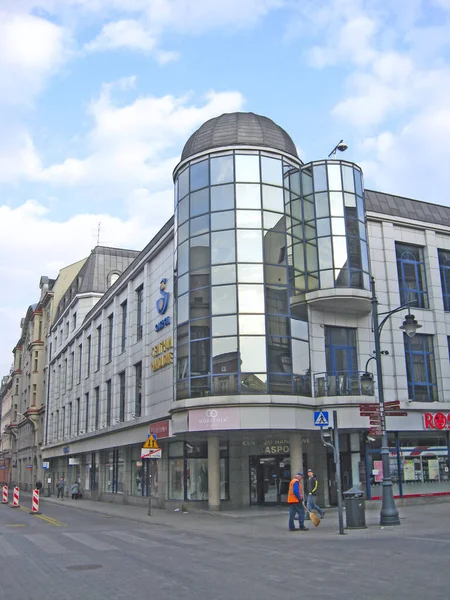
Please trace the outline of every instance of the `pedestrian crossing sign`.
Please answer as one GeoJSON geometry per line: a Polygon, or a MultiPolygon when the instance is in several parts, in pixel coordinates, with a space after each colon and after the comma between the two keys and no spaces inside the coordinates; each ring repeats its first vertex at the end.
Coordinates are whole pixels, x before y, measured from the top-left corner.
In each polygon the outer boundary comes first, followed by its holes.
{"type": "Polygon", "coordinates": [[[148,449],[159,449],[159,446],[155,438],[151,434],[146,441],[144,443],[142,447],[148,449]]]}
{"type": "Polygon", "coordinates": [[[314,413],[314,425],[320,427],[329,427],[329,415],[328,411],[317,411],[315,412],[314,413]]]}

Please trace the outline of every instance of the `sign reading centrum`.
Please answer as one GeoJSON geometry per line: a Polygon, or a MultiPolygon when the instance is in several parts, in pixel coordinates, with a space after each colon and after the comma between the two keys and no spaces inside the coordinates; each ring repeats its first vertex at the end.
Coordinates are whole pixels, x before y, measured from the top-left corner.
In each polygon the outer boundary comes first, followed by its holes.
{"type": "Polygon", "coordinates": [[[157,344],[153,347],[151,352],[153,360],[152,359],[151,365],[152,371],[156,371],[168,365],[173,363],[173,340],[171,336],[165,340],[157,344]]]}

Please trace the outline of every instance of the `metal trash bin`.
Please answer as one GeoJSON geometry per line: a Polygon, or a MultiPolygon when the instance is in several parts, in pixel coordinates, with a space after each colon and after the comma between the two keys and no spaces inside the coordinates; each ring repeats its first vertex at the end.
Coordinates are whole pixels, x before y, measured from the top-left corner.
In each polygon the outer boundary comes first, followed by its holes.
{"type": "Polygon", "coordinates": [[[365,506],[364,493],[359,489],[354,487],[343,493],[346,512],[346,527],[350,529],[355,529],[366,528],[365,513],[365,506]]]}

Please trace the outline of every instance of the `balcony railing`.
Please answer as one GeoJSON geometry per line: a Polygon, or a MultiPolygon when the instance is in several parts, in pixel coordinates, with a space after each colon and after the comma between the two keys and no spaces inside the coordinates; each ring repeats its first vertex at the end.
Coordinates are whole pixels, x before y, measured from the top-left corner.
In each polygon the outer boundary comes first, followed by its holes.
{"type": "Polygon", "coordinates": [[[371,386],[364,385],[364,389],[361,383],[361,377],[365,372],[353,372],[336,372],[335,374],[319,373],[314,374],[314,389],[315,397],[338,396],[358,396],[365,395],[374,396],[373,382],[371,386]]]}

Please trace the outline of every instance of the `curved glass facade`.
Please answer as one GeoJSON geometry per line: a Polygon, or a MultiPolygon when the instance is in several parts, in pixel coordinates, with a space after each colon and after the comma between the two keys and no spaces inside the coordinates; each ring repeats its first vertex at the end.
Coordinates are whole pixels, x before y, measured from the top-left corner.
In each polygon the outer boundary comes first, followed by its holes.
{"type": "Polygon", "coordinates": [[[367,253],[365,248],[365,270],[362,255],[366,243],[360,171],[353,165],[332,161],[305,166],[274,152],[236,150],[210,154],[189,162],[177,171],[175,182],[175,199],[176,395],[177,399],[211,395],[244,394],[284,394],[311,395],[307,310],[302,299],[307,292],[323,287],[366,287],[367,253]],[[347,189],[350,175],[353,183],[352,191],[347,189]],[[325,169],[325,184],[320,180],[325,169]]]}

